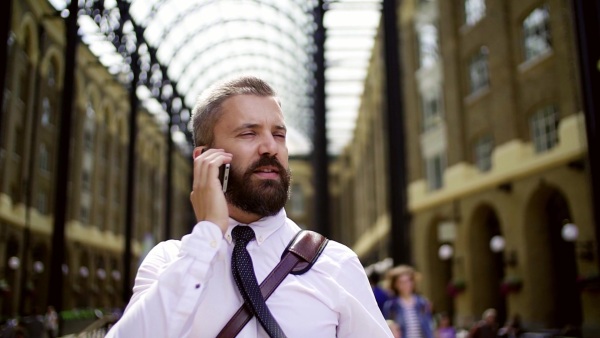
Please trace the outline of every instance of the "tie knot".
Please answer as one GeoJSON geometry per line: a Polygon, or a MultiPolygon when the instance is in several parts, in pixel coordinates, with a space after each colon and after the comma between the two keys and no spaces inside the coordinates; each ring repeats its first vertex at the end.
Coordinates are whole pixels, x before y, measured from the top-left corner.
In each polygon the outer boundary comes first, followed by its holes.
{"type": "Polygon", "coordinates": [[[235,240],[237,244],[238,242],[246,244],[255,238],[255,234],[253,230],[248,226],[242,226],[238,225],[232,229],[232,236],[234,240],[235,240]]]}

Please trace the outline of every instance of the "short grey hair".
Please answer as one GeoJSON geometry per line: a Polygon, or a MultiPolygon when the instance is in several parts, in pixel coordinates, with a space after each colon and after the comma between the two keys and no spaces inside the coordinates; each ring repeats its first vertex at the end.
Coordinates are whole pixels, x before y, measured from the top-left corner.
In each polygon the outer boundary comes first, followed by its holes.
{"type": "Polygon", "coordinates": [[[216,84],[210,87],[199,97],[193,110],[191,125],[193,134],[194,146],[212,146],[214,139],[214,127],[218,121],[222,114],[221,106],[226,99],[238,95],[252,95],[264,97],[277,97],[276,91],[265,81],[255,76],[240,76],[216,84]]]}

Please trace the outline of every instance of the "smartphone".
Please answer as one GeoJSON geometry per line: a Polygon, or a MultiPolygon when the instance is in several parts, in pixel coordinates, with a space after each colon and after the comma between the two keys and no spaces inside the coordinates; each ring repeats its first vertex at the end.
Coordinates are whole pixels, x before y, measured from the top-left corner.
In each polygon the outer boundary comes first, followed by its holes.
{"type": "MultiPolygon", "coordinates": [[[[228,162],[227,164],[223,164],[219,169],[219,179],[221,183],[222,187],[222,191],[225,193],[227,189],[229,176],[230,169],[230,165],[228,162]]],[[[208,149],[210,148],[203,148],[202,153],[208,149]]]]}
{"type": "Polygon", "coordinates": [[[222,187],[222,191],[225,193],[227,189],[229,176],[230,168],[230,164],[228,163],[223,165],[222,165],[219,170],[219,180],[221,181],[222,187]]]}

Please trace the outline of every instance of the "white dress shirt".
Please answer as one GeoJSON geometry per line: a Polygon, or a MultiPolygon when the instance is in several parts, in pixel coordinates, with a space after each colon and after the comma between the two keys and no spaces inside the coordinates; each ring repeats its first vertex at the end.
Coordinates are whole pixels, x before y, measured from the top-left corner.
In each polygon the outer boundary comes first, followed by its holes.
{"type": "MultiPolygon", "coordinates": [[[[156,337],[164,338],[199,337],[214,338],[243,303],[231,272],[232,241],[231,229],[240,223],[230,218],[225,236],[216,224],[204,221],[196,224],[191,234],[185,235],[181,241],[173,240],[159,243],[149,253],[139,268],[135,281],[132,297],[122,317],[108,333],[107,338],[156,337]]],[[[324,251],[310,270],[301,276],[288,275],[266,302],[271,312],[289,338],[374,337],[393,337],[377,305],[363,268],[354,252],[340,243],[329,241],[324,251]]],[[[259,285],[279,261],[289,242],[300,229],[282,210],[278,215],[264,218],[250,225],[256,234],[256,239],[247,244],[259,285]]],[[[237,337],[244,338],[269,337],[254,316],[237,337]]]]}

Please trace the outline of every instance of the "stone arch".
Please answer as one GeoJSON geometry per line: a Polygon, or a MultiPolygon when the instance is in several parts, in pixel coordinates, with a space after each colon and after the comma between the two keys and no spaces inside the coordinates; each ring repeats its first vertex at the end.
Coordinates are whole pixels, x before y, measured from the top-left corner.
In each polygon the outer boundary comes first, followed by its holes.
{"type": "Polygon", "coordinates": [[[47,297],[47,289],[50,264],[49,257],[50,257],[48,244],[44,242],[39,242],[32,245],[31,258],[32,267],[31,272],[31,281],[33,289],[31,294],[29,302],[32,307],[30,310],[34,313],[42,313],[47,297]]]}
{"type": "Polygon", "coordinates": [[[97,253],[95,259],[95,269],[94,274],[96,278],[97,291],[97,295],[96,299],[95,306],[105,308],[109,307],[111,305],[109,300],[106,296],[106,287],[107,285],[106,281],[108,277],[107,268],[107,261],[103,253],[97,253]]]}
{"type": "Polygon", "coordinates": [[[427,275],[430,276],[428,283],[430,291],[430,299],[434,305],[436,312],[445,312],[449,314],[452,319],[454,307],[452,298],[447,291],[447,285],[453,279],[452,272],[453,257],[447,260],[442,260],[439,256],[438,252],[441,245],[446,244],[450,245],[454,247],[453,241],[448,238],[440,237],[440,226],[445,226],[442,224],[448,224],[449,220],[443,216],[435,215],[427,225],[426,240],[427,246],[426,258],[427,264],[427,275]]]}
{"type": "Polygon", "coordinates": [[[13,257],[22,258],[19,256],[21,244],[16,236],[10,236],[6,242],[5,251],[5,261],[3,266],[4,270],[4,278],[7,284],[7,289],[2,292],[1,303],[2,303],[1,312],[2,316],[6,318],[14,315],[16,308],[13,300],[17,295],[19,291],[18,278],[18,268],[14,269],[9,266],[9,260],[13,257]]]}
{"type": "Polygon", "coordinates": [[[85,308],[90,305],[89,282],[91,271],[91,263],[90,254],[86,250],[82,250],[79,254],[79,263],[76,271],[73,272],[76,274],[75,280],[78,287],[78,294],[76,306],[80,308],[85,308]]]}
{"type": "Polygon", "coordinates": [[[500,291],[500,287],[505,274],[503,252],[494,253],[490,248],[490,240],[495,236],[502,236],[500,219],[496,210],[493,205],[486,203],[482,203],[474,208],[469,220],[469,228],[467,242],[469,253],[468,257],[471,274],[469,281],[471,285],[466,285],[472,295],[473,305],[472,303],[474,314],[480,314],[489,308],[493,308],[497,310],[498,314],[497,321],[502,324],[506,318],[506,301],[500,291]]]}
{"type": "Polygon", "coordinates": [[[40,74],[46,77],[50,70],[50,67],[53,67],[55,71],[56,85],[59,90],[63,88],[63,77],[60,75],[63,74],[64,66],[63,61],[62,52],[57,46],[51,45],[45,53],[40,65],[40,74]]]}
{"type": "Polygon", "coordinates": [[[105,119],[105,124],[107,128],[107,132],[112,136],[116,135],[117,126],[116,123],[116,116],[115,109],[114,105],[110,103],[105,101],[104,103],[105,119]]]}
{"type": "Polygon", "coordinates": [[[101,102],[102,102],[100,94],[99,89],[96,84],[95,84],[91,82],[87,82],[86,85],[85,90],[86,96],[94,111],[94,122],[96,122],[97,116],[100,113],[101,109],[101,102]]]}
{"type": "Polygon", "coordinates": [[[37,24],[34,17],[31,13],[27,12],[22,17],[18,31],[16,35],[17,42],[20,44],[32,63],[35,64],[37,63],[39,57],[37,28],[37,24]]]}
{"type": "Polygon", "coordinates": [[[572,219],[569,203],[565,194],[556,186],[543,182],[534,190],[526,205],[524,218],[526,245],[527,274],[525,282],[530,289],[532,309],[532,320],[535,325],[554,328],[562,328],[568,325],[575,326],[580,326],[582,322],[582,306],[579,291],[576,284],[577,272],[577,265],[574,244],[563,240],[561,236],[562,226],[572,219]]]}

